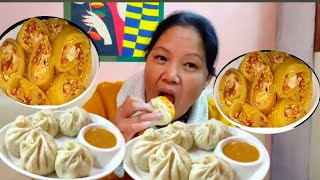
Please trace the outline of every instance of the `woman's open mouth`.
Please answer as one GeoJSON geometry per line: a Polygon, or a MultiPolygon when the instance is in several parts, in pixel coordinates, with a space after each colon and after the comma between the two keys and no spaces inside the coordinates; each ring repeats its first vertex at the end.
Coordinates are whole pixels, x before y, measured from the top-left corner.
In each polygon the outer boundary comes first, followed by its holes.
{"type": "Polygon", "coordinates": [[[175,93],[173,91],[169,90],[162,90],[164,91],[160,91],[159,96],[164,96],[168,98],[172,103],[173,105],[175,102],[175,93]]]}

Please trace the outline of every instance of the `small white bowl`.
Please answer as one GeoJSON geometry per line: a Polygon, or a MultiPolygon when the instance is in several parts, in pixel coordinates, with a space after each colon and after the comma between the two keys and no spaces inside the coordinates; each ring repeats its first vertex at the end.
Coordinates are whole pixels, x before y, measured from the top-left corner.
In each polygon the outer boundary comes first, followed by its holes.
{"type": "Polygon", "coordinates": [[[95,158],[94,165],[96,167],[102,167],[108,162],[112,159],[122,145],[121,136],[120,132],[115,130],[114,127],[107,125],[108,124],[91,123],[91,124],[84,126],[80,131],[76,139],[91,150],[93,153],[95,158]],[[113,133],[116,138],[116,142],[117,141],[115,146],[110,148],[99,148],[92,145],[87,142],[84,137],[86,132],[90,129],[92,129],[93,128],[100,128],[105,129],[113,133]]]}
{"type": "Polygon", "coordinates": [[[217,145],[213,153],[220,157],[226,161],[230,164],[234,171],[235,180],[236,179],[240,179],[239,176],[242,179],[249,179],[253,172],[255,172],[259,167],[265,160],[266,156],[263,150],[263,146],[259,143],[252,139],[245,139],[242,137],[235,136],[231,136],[220,141],[217,145]],[[259,157],[256,161],[250,162],[241,162],[234,160],[233,160],[226,156],[223,152],[223,147],[228,143],[233,141],[250,143],[249,144],[251,145],[257,148],[257,149],[259,153],[259,157]]]}

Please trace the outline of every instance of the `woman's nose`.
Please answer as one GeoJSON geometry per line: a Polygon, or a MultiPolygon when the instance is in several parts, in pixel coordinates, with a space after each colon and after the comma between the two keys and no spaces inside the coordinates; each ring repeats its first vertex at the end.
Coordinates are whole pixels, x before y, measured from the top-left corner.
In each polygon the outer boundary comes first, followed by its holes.
{"type": "Polygon", "coordinates": [[[166,82],[171,83],[177,84],[180,83],[180,72],[177,65],[173,63],[168,63],[165,69],[163,76],[163,78],[166,82]]]}

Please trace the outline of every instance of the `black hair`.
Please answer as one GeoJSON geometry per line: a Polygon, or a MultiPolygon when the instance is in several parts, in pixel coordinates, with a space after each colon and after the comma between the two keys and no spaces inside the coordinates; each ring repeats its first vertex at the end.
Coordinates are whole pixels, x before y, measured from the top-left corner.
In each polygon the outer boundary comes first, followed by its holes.
{"type": "Polygon", "coordinates": [[[205,50],[206,59],[206,63],[209,74],[215,75],[215,70],[213,66],[217,56],[218,52],[218,39],[214,28],[210,21],[204,17],[200,15],[191,12],[185,11],[178,11],[180,12],[175,12],[160,22],[153,34],[152,38],[149,44],[146,48],[146,52],[145,59],[147,57],[162,34],[168,29],[174,26],[189,26],[194,28],[199,34],[202,40],[205,50]]]}

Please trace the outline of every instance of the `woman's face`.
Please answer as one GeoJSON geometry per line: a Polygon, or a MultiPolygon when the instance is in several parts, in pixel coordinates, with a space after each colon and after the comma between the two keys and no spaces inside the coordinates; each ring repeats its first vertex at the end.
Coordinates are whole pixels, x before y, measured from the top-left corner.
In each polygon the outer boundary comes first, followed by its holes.
{"type": "Polygon", "coordinates": [[[153,98],[162,95],[166,96],[174,104],[176,112],[174,119],[181,117],[195,102],[209,81],[208,75],[208,71],[206,66],[205,51],[201,37],[196,30],[191,27],[173,26],[165,31],[160,37],[147,57],[145,71],[145,76],[146,98],[148,103],[152,97],[153,98]]]}

